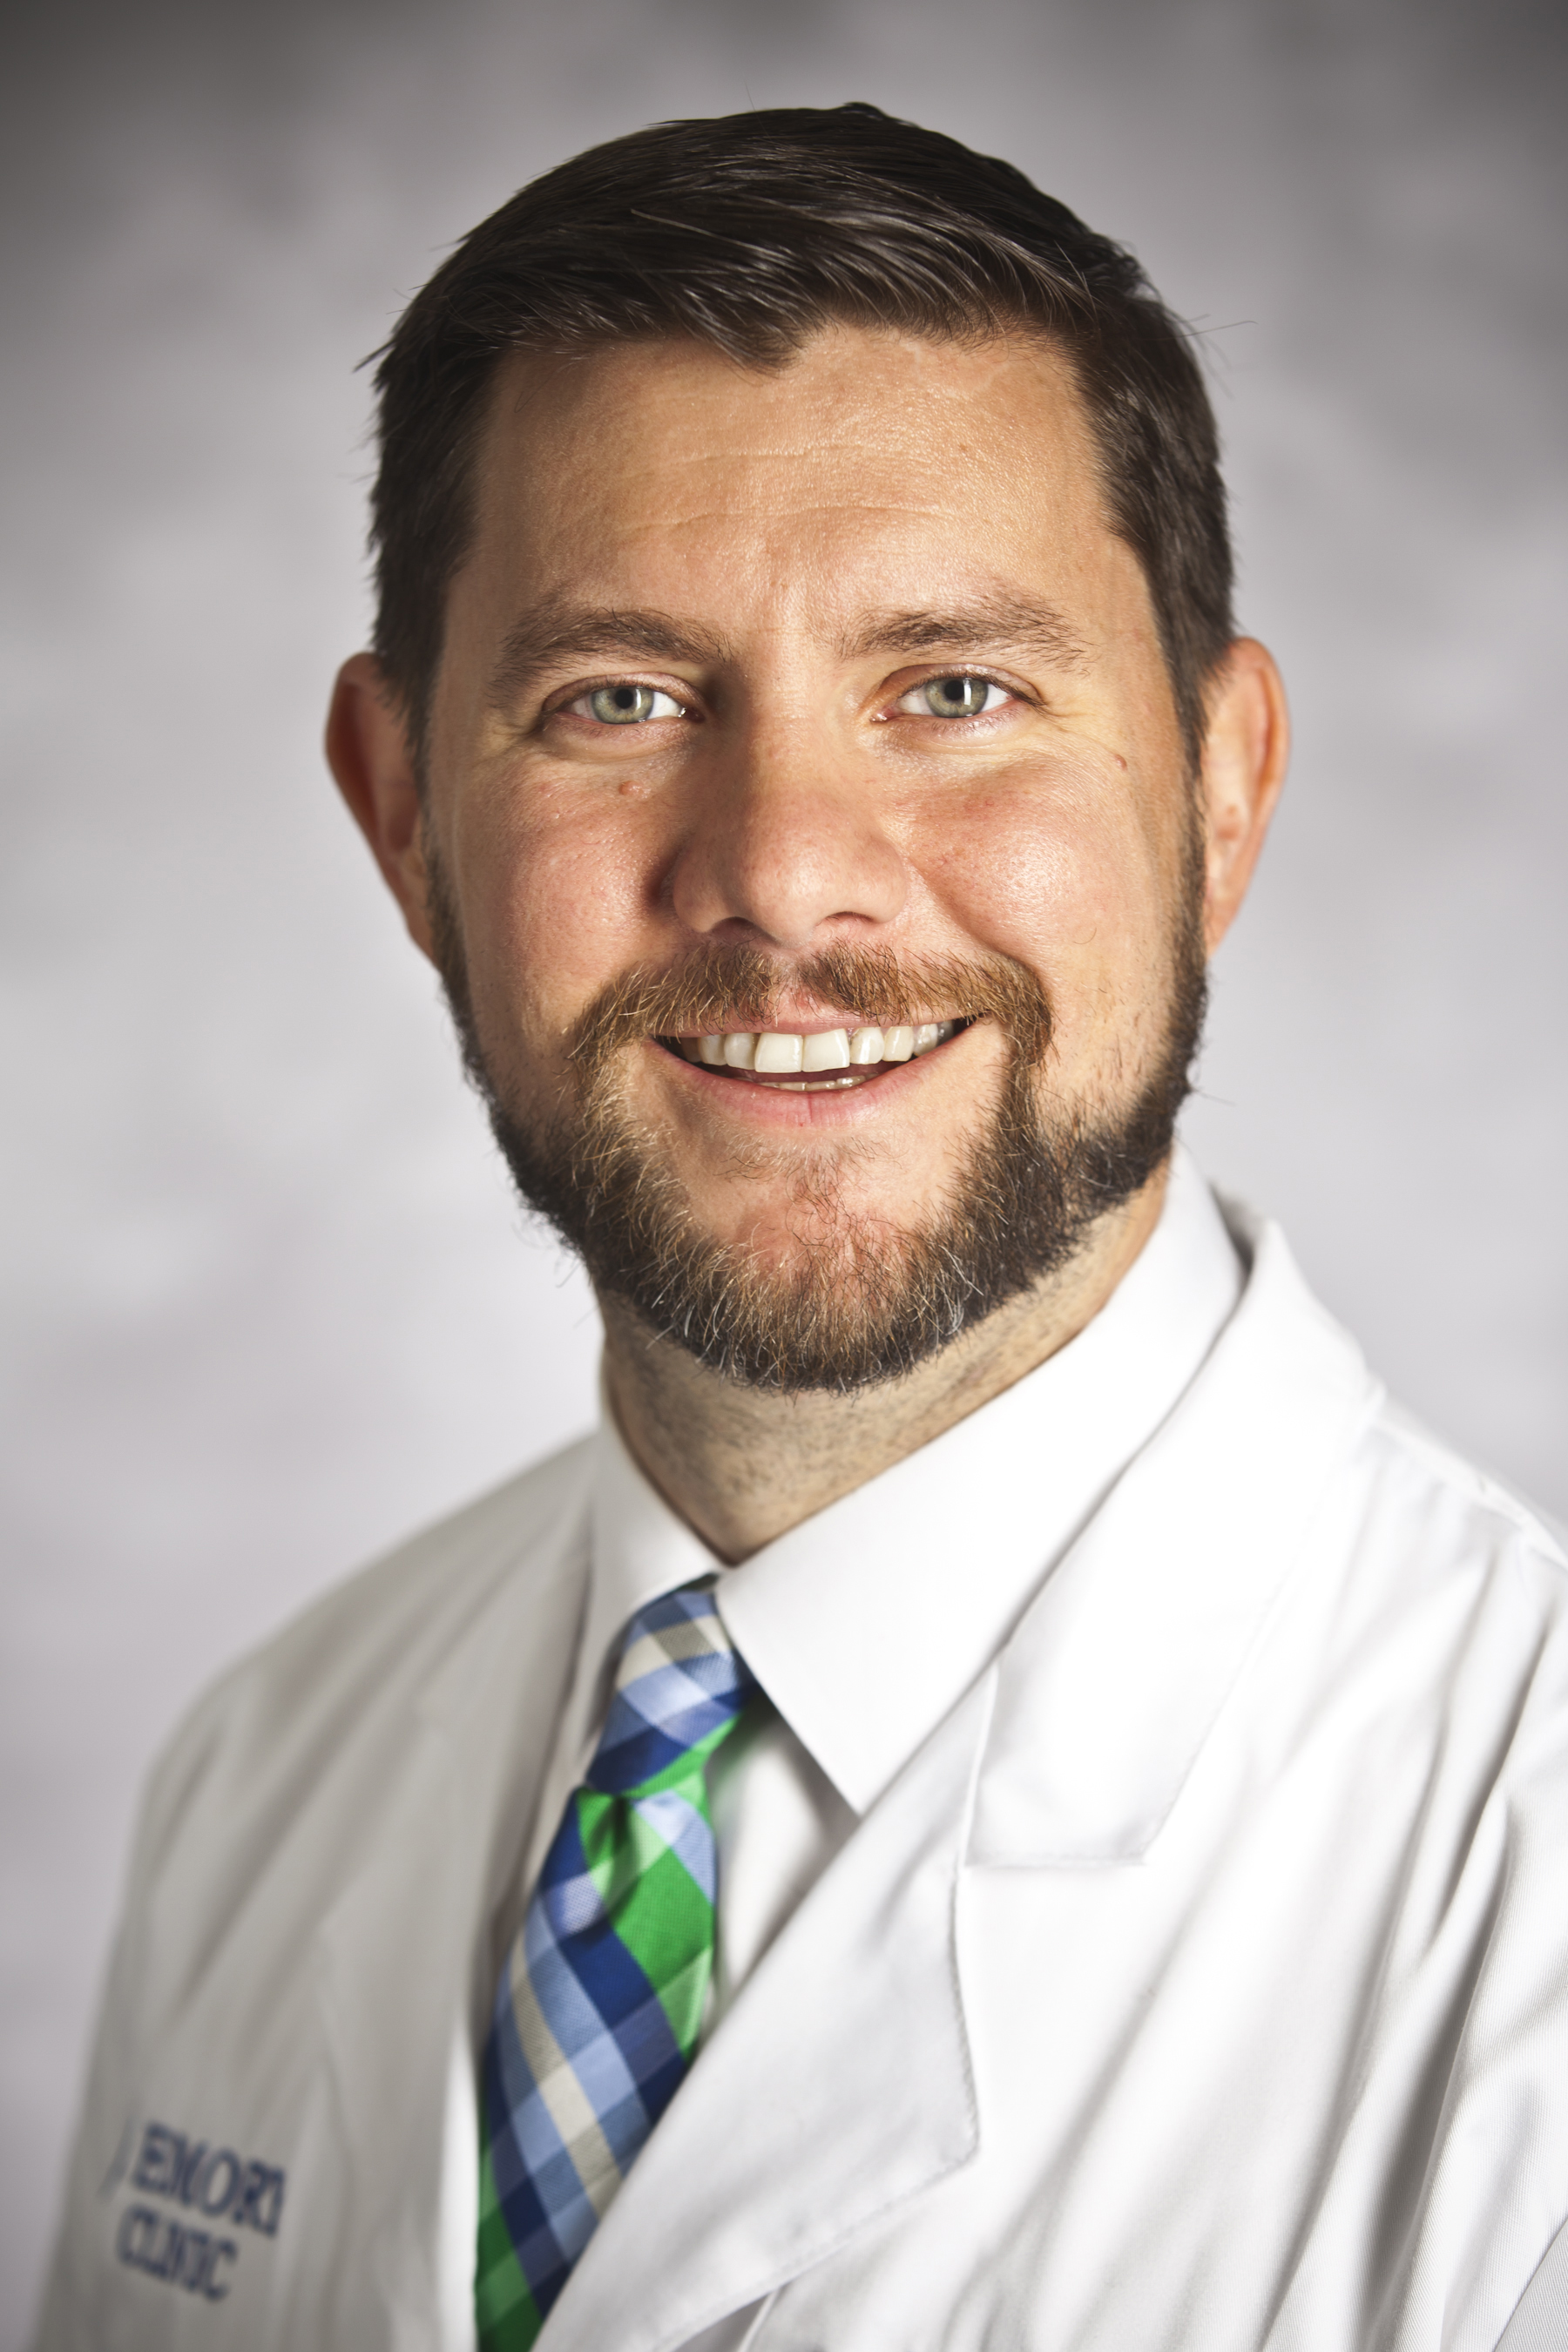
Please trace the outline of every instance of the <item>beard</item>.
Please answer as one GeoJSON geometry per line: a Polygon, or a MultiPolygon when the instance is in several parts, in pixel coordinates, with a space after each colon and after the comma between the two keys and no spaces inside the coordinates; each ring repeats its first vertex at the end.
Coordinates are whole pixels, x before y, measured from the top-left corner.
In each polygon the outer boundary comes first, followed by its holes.
{"type": "Polygon", "coordinates": [[[1037,977],[1008,959],[897,959],[886,950],[837,947],[784,965],[756,949],[710,946],[671,971],[630,973],[605,988],[577,1021],[570,1041],[566,1097],[554,1117],[529,1123],[514,1113],[480,1044],[456,905],[427,841],[433,946],[468,1076],[485,1103],[494,1136],[523,1202],[581,1258],[598,1296],[626,1307],[651,1337],[673,1342],[724,1378],[773,1393],[850,1392],[900,1377],[1068,1265],[1100,1222],[1142,1190],[1167,1161],[1206,1009],[1200,853],[1194,826],[1172,940],[1163,1033],[1133,1097],[1121,1106],[1049,1104],[1040,1081],[1052,1032],[1048,1000],[1037,977]],[[783,1175],[791,1189],[791,1262],[771,1263],[747,1243],[721,1239],[700,1224],[657,1133],[627,1098],[626,1050],[649,1039],[711,1033],[737,1022],[763,1028],[784,981],[869,1022],[911,1024],[932,1013],[995,1021],[1009,1041],[1003,1082],[936,1211],[909,1226],[853,1210],[844,1196],[854,1144],[828,1150],[802,1140],[739,1148],[739,1171],[783,1175]]]}

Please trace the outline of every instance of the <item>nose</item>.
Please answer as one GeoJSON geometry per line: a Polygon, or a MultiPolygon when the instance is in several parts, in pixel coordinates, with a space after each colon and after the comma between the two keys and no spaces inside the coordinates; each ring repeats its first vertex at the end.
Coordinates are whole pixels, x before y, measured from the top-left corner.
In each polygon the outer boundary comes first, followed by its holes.
{"type": "Polygon", "coordinates": [[[706,938],[802,951],[893,922],[904,908],[910,890],[907,864],[876,778],[859,773],[850,755],[812,728],[774,728],[735,745],[703,782],[668,880],[673,911],[685,928],[706,938]]]}

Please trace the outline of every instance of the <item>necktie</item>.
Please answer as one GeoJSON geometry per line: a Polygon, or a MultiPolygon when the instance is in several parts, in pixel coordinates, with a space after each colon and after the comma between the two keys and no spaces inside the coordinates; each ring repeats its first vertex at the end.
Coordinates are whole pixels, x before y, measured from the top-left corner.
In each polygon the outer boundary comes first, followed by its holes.
{"type": "Polygon", "coordinates": [[[692,2061],[712,1966],[717,1863],[703,1770],[755,1685],[722,1628],[710,1590],[692,1586],[658,1598],[634,1615],[626,1633],[609,1713],[584,1782],[571,1797],[500,1979],[482,2065],[481,2166],[476,2314],[481,2352],[527,2352],[574,2264],[692,2061]]]}

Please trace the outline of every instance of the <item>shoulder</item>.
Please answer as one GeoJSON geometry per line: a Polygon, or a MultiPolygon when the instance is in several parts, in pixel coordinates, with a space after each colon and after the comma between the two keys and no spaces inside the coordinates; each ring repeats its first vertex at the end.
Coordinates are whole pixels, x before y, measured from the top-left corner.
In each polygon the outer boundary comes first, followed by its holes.
{"type": "Polygon", "coordinates": [[[157,1759],[148,1786],[132,1877],[156,1872],[161,1854],[195,1826],[191,1817],[211,1806],[248,1811],[285,1777],[302,1801],[361,1761],[373,1770],[375,1751],[397,1741],[458,1661],[472,1687],[474,1658],[560,1647],[549,1639],[555,1617],[573,1628],[586,1561],[592,1439],[585,1439],[511,1479],[411,1538],[336,1586],[227,1671],[198,1698],[157,1759]]]}
{"type": "Polygon", "coordinates": [[[1219,1206],[1246,1271],[1243,1303],[1214,1360],[1226,1357],[1264,1416],[1298,1420],[1335,1470],[1329,1487],[1330,1518],[1373,1548],[1414,1554],[1434,1569],[1486,1555],[1526,1563],[1543,1579],[1542,1592],[1556,1598],[1568,1574],[1568,1539],[1552,1519],[1429,1429],[1389,1393],[1354,1341],[1310,1290],[1278,1226],[1234,1199],[1219,1195],[1219,1206]]]}
{"type": "Polygon", "coordinates": [[[1472,1462],[1399,1402],[1384,1396],[1369,1431],[1369,1439],[1385,1475],[1428,1499],[1431,1506],[1453,1514],[1461,1523],[1541,1558],[1559,1574],[1568,1573],[1568,1535],[1552,1518],[1482,1466],[1472,1462]]]}
{"type": "Polygon", "coordinates": [[[1242,1299],[1173,1427],[1184,1428],[1184,1458],[1194,1465],[1209,1503],[1204,1541],[1210,1549],[1229,1527],[1235,1549],[1274,1559],[1282,1574],[1279,1620],[1304,1688],[1363,1694],[1384,1725],[1403,1721],[1435,1737],[1473,1706],[1479,1753],[1534,1753],[1533,1728],[1568,1709],[1568,1562],[1560,1533],[1544,1517],[1394,1402],[1356,1345],[1308,1288],[1278,1227],[1228,1201],[1221,1204],[1247,1271],[1242,1299]]]}
{"type": "Polygon", "coordinates": [[[1568,1621],[1568,1557],[1563,1532],[1548,1517],[1426,1426],[1401,1402],[1382,1394],[1347,1464],[1339,1500],[1361,1548],[1403,1568],[1401,1582],[1417,1588],[1489,1585],[1523,1619],[1568,1621]]]}
{"type": "Polygon", "coordinates": [[[1553,1782],[1561,1779],[1568,1714],[1568,1558],[1561,1530],[1543,1514],[1422,1424],[1406,1408],[1384,1397],[1364,1430],[1342,1484],[1336,1517],[1358,1571],[1349,1621],[1366,1654],[1384,1655],[1391,1686],[1424,1675],[1430,1705],[1451,1739],[1463,1738],[1467,1725],[1495,1747],[1498,1770],[1510,1776],[1547,1762],[1553,1782]]]}
{"type": "Polygon", "coordinates": [[[195,1705],[156,1763],[145,1793],[129,1873],[111,1983],[112,2044],[137,2061],[188,2044],[228,2049],[242,2021],[262,2032],[267,2017],[293,2002],[300,2021],[311,2010],[310,1948],[356,1882],[394,1862],[404,1907],[461,1860],[462,1888],[448,1898],[470,1927],[487,1904],[513,1810],[527,1811],[570,1675],[586,1584],[590,1446],[584,1444],[523,1475],[404,1544],[328,1594],[222,1677],[195,1705]]]}

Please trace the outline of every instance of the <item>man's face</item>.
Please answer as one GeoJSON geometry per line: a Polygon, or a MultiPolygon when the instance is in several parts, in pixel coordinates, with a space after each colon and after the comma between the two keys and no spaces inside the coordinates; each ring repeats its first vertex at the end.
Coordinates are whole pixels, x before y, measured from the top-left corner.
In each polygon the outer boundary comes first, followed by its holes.
{"type": "MultiPolygon", "coordinates": [[[[1198,1016],[1201,865],[1175,709],[1140,564],[1107,525],[1089,434],[1066,363],[1036,341],[967,347],[838,327],[775,372],[747,371],[700,347],[664,342],[503,369],[477,468],[477,536],[453,584],[430,734],[425,833],[439,954],[519,1172],[615,1289],[640,1253],[679,1294],[679,1255],[716,1275],[697,1313],[722,1321],[725,1297],[782,1301],[820,1379],[856,1379],[910,1357],[854,1354],[853,1328],[886,1323],[905,1275],[923,1281],[985,1217],[1005,1255],[1009,1198],[1040,1232],[1012,1268],[958,1277],[1003,1296],[1046,1270],[1080,1234],[1121,1164],[1123,1193],[1161,1159],[1198,1016]],[[834,1067],[837,1030],[858,1056],[920,1024],[944,1024],[935,1050],[834,1067]],[[758,1059],[800,1066],[745,1071],[742,1034],[779,1037],[758,1059]],[[1046,1202],[1024,1204],[1031,1168],[1045,1162],[1046,1202]],[[623,1227],[595,1264],[595,1225],[623,1227]]],[[[777,1331],[742,1373],[780,1372],[777,1331]]],[[[950,1297],[924,1316],[934,1345],[958,1311],[950,1297]]]]}

